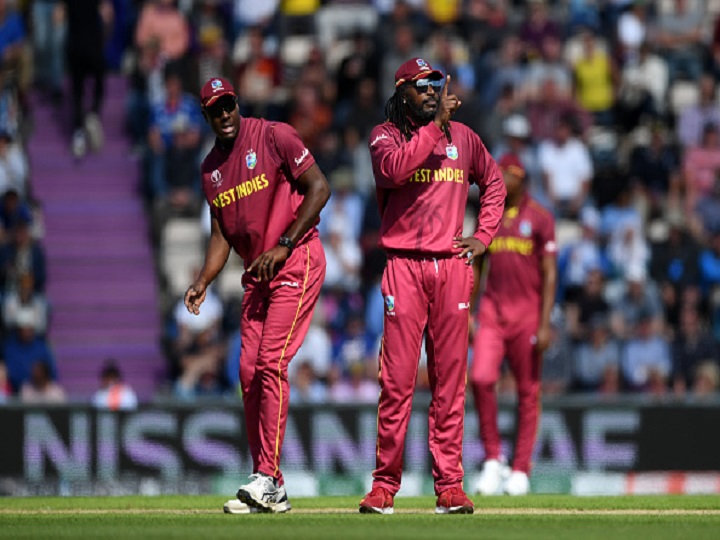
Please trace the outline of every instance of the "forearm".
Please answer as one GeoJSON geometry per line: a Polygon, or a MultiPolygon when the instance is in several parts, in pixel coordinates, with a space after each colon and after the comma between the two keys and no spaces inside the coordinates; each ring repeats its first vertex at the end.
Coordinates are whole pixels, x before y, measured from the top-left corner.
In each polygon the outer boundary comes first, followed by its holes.
{"type": "Polygon", "coordinates": [[[502,176],[498,173],[486,184],[485,189],[481,196],[480,201],[481,205],[477,223],[476,230],[473,236],[479,240],[488,248],[499,227],[504,210],[506,195],[506,188],[502,176]]]}
{"type": "Polygon", "coordinates": [[[548,256],[552,260],[543,261],[542,299],[540,322],[541,326],[550,326],[552,310],[554,305],[556,290],[557,274],[557,267],[555,259],[548,256]]]}
{"type": "Polygon", "coordinates": [[[226,263],[230,253],[230,245],[219,230],[219,227],[213,219],[213,231],[210,238],[206,252],[203,266],[198,277],[198,281],[201,281],[206,286],[213,282],[226,263]]]}
{"type": "Polygon", "coordinates": [[[381,187],[389,189],[399,187],[407,183],[410,178],[415,172],[427,159],[443,135],[442,130],[433,122],[420,128],[409,142],[393,148],[388,148],[387,145],[383,145],[384,139],[378,139],[377,149],[371,145],[371,155],[377,183],[381,187]]]}
{"type": "Polygon", "coordinates": [[[330,190],[328,185],[318,168],[321,180],[317,180],[308,183],[303,200],[298,210],[298,215],[296,219],[285,232],[285,236],[289,237],[293,244],[297,243],[316,222],[321,211],[329,199],[330,195],[330,190]]]}

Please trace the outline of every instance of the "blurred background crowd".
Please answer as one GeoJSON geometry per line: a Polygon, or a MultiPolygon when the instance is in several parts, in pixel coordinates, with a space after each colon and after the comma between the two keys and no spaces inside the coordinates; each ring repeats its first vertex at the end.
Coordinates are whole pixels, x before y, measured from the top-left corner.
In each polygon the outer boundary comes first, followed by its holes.
{"type": "MultiPolygon", "coordinates": [[[[196,317],[186,312],[180,297],[200,267],[209,230],[209,212],[199,190],[199,164],[214,140],[201,115],[197,98],[201,84],[211,76],[226,76],[240,93],[240,114],[288,122],[297,130],[330,181],[332,194],[319,226],[327,257],[327,278],[308,337],[290,367],[292,403],[377,402],[376,365],[384,311],[379,284],[385,260],[377,246],[379,219],[367,144],[370,128],[383,120],[384,103],[394,90],[394,72],[403,61],[418,55],[452,77],[451,89],[463,102],[456,118],[478,132],[496,159],[513,152],[525,164],[529,192],[556,215],[560,282],[553,319],[553,341],[542,366],[545,396],[584,393],[694,399],[716,394],[720,380],[720,161],[720,0],[147,0],[0,1],[0,188],[2,192],[0,261],[4,365],[0,362],[0,394],[18,394],[24,399],[65,399],[46,334],[54,300],[44,296],[42,202],[33,197],[24,148],[37,124],[29,96],[40,96],[71,111],[67,148],[78,160],[103,145],[102,104],[105,77],[120,76],[125,83],[125,133],[137,165],[137,193],[144,203],[155,260],[166,377],[156,395],[189,400],[217,396],[237,396],[242,263],[234,255],[196,317]],[[89,108],[83,108],[84,79],[93,81],[89,108]]],[[[136,403],[122,379],[121,357],[102,368],[100,403],[136,403]]],[[[478,193],[472,192],[465,223],[472,231],[478,206],[478,193]]],[[[498,391],[513,394],[512,376],[505,374],[498,391]]],[[[421,354],[418,389],[429,388],[421,354]]]]}

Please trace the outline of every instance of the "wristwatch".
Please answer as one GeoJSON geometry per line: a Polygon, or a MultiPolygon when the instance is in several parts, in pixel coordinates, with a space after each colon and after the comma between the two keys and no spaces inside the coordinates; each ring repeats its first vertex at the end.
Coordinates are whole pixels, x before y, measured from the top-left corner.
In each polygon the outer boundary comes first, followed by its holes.
{"type": "Polygon", "coordinates": [[[289,237],[285,236],[281,236],[279,239],[278,244],[280,246],[286,247],[291,253],[294,247],[294,243],[289,237]]]}

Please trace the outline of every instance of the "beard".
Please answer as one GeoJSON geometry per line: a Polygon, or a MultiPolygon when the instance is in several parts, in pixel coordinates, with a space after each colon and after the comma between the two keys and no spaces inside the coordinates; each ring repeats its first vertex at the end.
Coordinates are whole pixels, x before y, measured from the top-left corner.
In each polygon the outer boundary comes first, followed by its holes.
{"type": "Polygon", "coordinates": [[[430,111],[423,108],[423,104],[418,105],[408,99],[407,104],[408,112],[411,119],[418,125],[423,126],[427,124],[432,121],[435,117],[435,110],[430,111]]]}

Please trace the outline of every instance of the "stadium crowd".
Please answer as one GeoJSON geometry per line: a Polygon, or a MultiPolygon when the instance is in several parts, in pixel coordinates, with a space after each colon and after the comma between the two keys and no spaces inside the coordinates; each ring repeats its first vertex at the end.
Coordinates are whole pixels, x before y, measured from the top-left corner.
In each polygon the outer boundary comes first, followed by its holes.
{"type": "MultiPolygon", "coordinates": [[[[263,0],[115,0],[112,4],[125,22],[122,71],[128,79],[127,130],[137,156],[142,189],[157,251],[165,228],[174,218],[194,218],[208,235],[208,210],[199,190],[199,163],[214,141],[197,105],[200,85],[212,75],[230,79],[240,94],[241,114],[289,122],[298,132],[331,183],[332,195],[318,225],[327,256],[327,278],[307,340],[290,366],[292,403],[377,402],[376,364],[384,310],[378,283],[386,260],[377,246],[379,219],[368,150],[369,129],[383,120],[384,105],[392,90],[395,68],[410,57],[421,56],[452,78],[452,90],[463,102],[456,118],[478,132],[495,158],[514,153],[527,169],[530,192],[556,215],[559,252],[559,282],[551,343],[543,364],[544,395],[572,393],[671,395],[701,397],[716,393],[720,382],[720,164],[720,2],[709,0],[263,0]]],[[[26,328],[27,306],[33,307],[32,340],[44,335],[48,309],[43,294],[44,269],[35,201],[25,182],[27,163],[22,150],[23,99],[32,83],[11,67],[3,71],[0,99],[0,187],[3,191],[1,264],[5,363],[12,370],[13,327],[26,328]]],[[[198,318],[189,314],[158,264],[158,280],[163,290],[163,340],[171,381],[158,392],[186,400],[237,393],[240,340],[237,326],[240,295],[211,290],[198,318]]],[[[10,63],[17,40],[33,40],[40,51],[41,11],[61,4],[61,0],[38,0],[12,8],[12,2],[0,0],[0,46],[4,65],[10,63]]],[[[37,63],[35,82],[53,95],[56,78],[50,59],[44,67],[37,63]]],[[[33,371],[9,380],[14,392],[44,374],[33,371]]],[[[472,227],[479,194],[472,193],[466,222],[472,227]]],[[[498,391],[512,394],[512,376],[504,375],[498,391]]],[[[427,373],[419,369],[418,388],[428,389],[427,373]]],[[[49,353],[45,379],[53,379],[54,367],[49,353]]],[[[73,138],[71,151],[85,151],[73,138]]],[[[0,395],[5,386],[0,367],[0,395]]]]}

